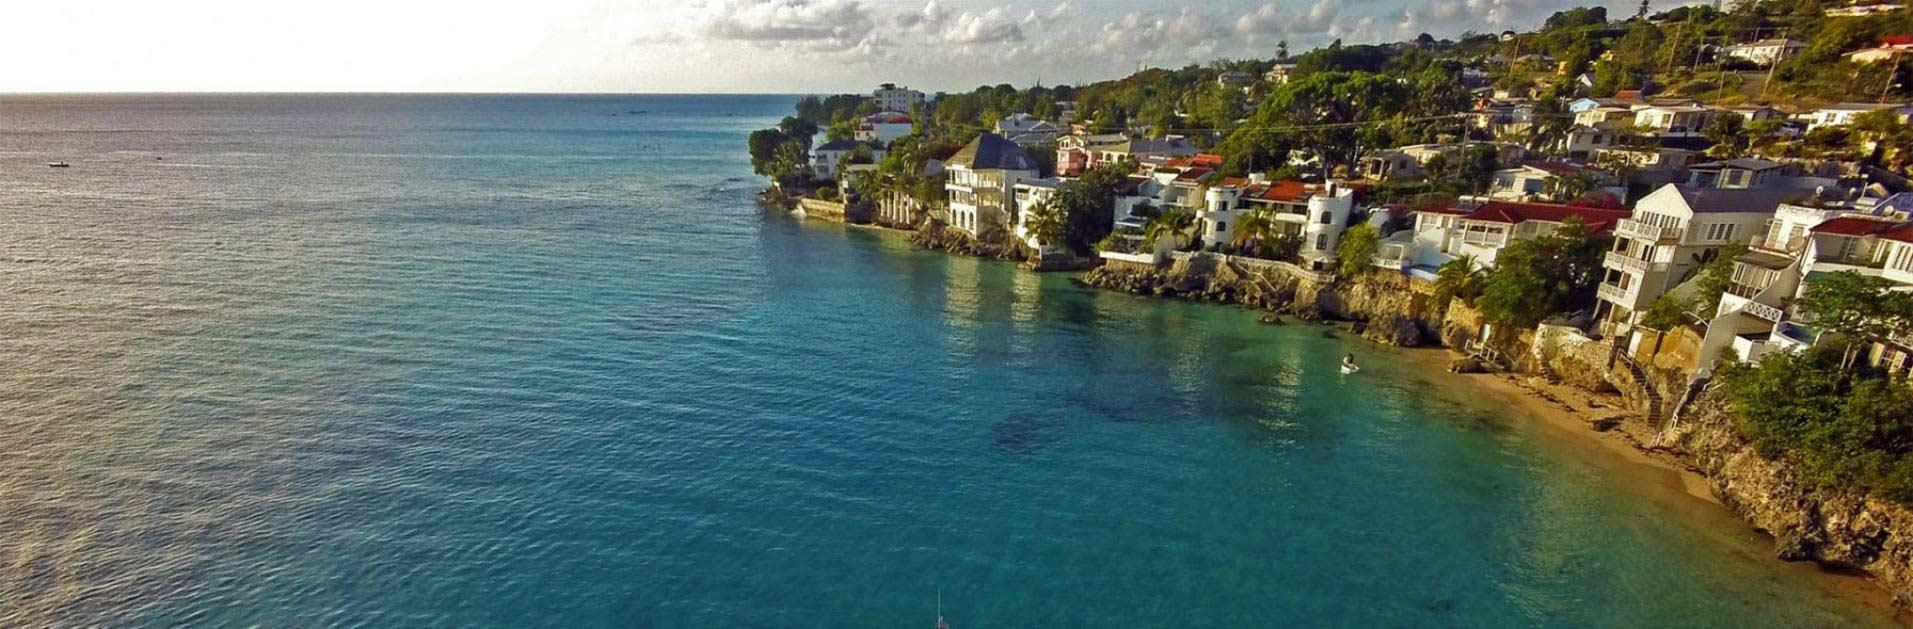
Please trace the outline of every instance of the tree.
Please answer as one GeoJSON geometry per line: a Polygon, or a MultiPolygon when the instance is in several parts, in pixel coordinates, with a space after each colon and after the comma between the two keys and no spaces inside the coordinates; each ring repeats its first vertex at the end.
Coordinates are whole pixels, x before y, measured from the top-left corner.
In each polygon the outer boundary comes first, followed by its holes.
{"type": "Polygon", "coordinates": [[[1704,130],[1704,135],[1717,144],[1708,149],[1709,154],[1723,158],[1736,158],[1745,155],[1751,143],[1751,137],[1746,127],[1744,117],[1736,113],[1729,112],[1717,116],[1704,130]]]}
{"type": "Polygon", "coordinates": [[[1712,313],[1717,311],[1722,295],[1731,287],[1736,258],[1746,252],[1746,245],[1739,243],[1731,243],[1718,249],[1714,258],[1703,263],[1696,271],[1697,302],[1689,306],[1694,310],[1705,313],[1712,313]]]}
{"type": "Polygon", "coordinates": [[[1344,231],[1336,247],[1339,272],[1345,276],[1354,276],[1373,268],[1372,260],[1379,251],[1380,245],[1380,234],[1374,227],[1364,223],[1351,226],[1344,231]]]}
{"type": "Polygon", "coordinates": [[[1466,304],[1472,306],[1482,290],[1482,286],[1485,281],[1485,273],[1479,268],[1474,257],[1470,255],[1463,255],[1444,263],[1437,269],[1433,297],[1436,304],[1445,305],[1452,299],[1459,298],[1466,304]]]}
{"type": "Polygon", "coordinates": [[[1888,290],[1895,285],[1892,281],[1878,276],[1863,275],[1853,271],[1842,271],[1826,275],[1811,282],[1794,305],[1811,316],[1811,323],[1825,333],[1832,333],[1844,338],[1846,347],[1841,363],[1841,368],[1850,368],[1864,342],[1913,325],[1913,294],[1888,290]]]}
{"type": "Polygon", "coordinates": [[[1144,238],[1153,245],[1157,245],[1161,240],[1168,238],[1174,243],[1189,233],[1195,225],[1195,215],[1186,209],[1179,207],[1170,207],[1145,223],[1144,230],[1144,238]]]}
{"type": "Polygon", "coordinates": [[[1133,165],[1126,161],[1101,164],[1088,170],[1079,177],[1064,184],[1058,192],[1055,203],[1063,220],[1064,233],[1056,242],[1066,246],[1079,255],[1087,255],[1093,246],[1113,230],[1113,211],[1117,194],[1133,165]]]}
{"type": "Polygon", "coordinates": [[[1656,330],[1667,331],[1685,323],[1685,314],[1689,309],[1690,305],[1670,294],[1663,294],[1650,303],[1643,313],[1641,319],[1641,325],[1656,330]]]}
{"type": "Polygon", "coordinates": [[[1495,268],[1487,276],[1477,303],[1488,322],[1524,328],[1532,327],[1551,315],[1586,305],[1601,274],[1600,261],[1607,248],[1607,239],[1593,234],[1582,220],[1571,218],[1552,233],[1541,237],[1517,240],[1505,247],[1497,256],[1495,268]]]}
{"type": "Polygon", "coordinates": [[[1064,212],[1058,207],[1055,199],[1050,199],[1029,208],[1024,219],[1026,232],[1039,243],[1046,247],[1064,243],[1066,232],[1066,221],[1064,212]]]}

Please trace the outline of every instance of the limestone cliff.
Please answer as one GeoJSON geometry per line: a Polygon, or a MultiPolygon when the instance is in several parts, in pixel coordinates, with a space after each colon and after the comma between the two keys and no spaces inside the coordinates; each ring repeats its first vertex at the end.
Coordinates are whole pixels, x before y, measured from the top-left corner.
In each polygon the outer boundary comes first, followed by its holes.
{"type": "Polygon", "coordinates": [[[1771,460],[1764,458],[1737,432],[1734,415],[1717,392],[1704,394],[1683,416],[1666,445],[1709,480],[1713,493],[1734,512],[1775,538],[1779,558],[1792,561],[1812,561],[1831,568],[1866,572],[1893,594],[1897,606],[1913,606],[1913,537],[1894,534],[1913,528],[1913,511],[1902,505],[1848,491],[1819,488],[1802,481],[1794,464],[1786,459],[1771,460]]]}

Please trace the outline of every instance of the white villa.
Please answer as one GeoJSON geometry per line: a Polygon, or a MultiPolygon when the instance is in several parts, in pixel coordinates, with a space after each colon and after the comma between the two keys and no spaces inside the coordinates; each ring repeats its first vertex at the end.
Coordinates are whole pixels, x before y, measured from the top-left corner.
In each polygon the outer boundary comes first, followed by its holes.
{"type": "Polygon", "coordinates": [[[1390,236],[1376,260],[1378,266],[1401,270],[1418,269],[1430,271],[1454,259],[1470,255],[1480,268],[1493,266],[1500,251],[1515,241],[1543,236],[1551,233],[1573,218],[1579,218],[1594,232],[1604,232],[1629,215],[1627,210],[1534,203],[1522,203],[1469,198],[1447,207],[1417,210],[1414,229],[1390,236]]]}
{"type": "Polygon", "coordinates": [[[1038,177],[1039,169],[1037,162],[1020,147],[992,133],[982,133],[943,164],[948,177],[945,186],[948,197],[949,226],[975,237],[987,235],[993,227],[1009,227],[1014,211],[1014,188],[1017,183],[1038,177]]]}
{"type": "Polygon", "coordinates": [[[1862,114],[1882,110],[1892,110],[1897,113],[1902,122],[1906,121],[1913,112],[1913,104],[1873,103],[1840,103],[1802,115],[1808,124],[1809,130],[1824,127],[1850,124],[1854,118],[1862,114]]]}
{"type": "Polygon", "coordinates": [[[857,153],[860,148],[868,150],[872,160],[880,160],[886,155],[883,146],[856,140],[835,140],[812,149],[812,158],[811,171],[820,179],[837,180],[844,160],[857,153]]]}
{"type": "Polygon", "coordinates": [[[1018,113],[1003,118],[995,124],[995,133],[1018,145],[1027,147],[1053,143],[1065,132],[1056,124],[1025,113],[1018,113]]]}
{"type": "Polygon", "coordinates": [[[1029,210],[1055,198],[1065,182],[1057,178],[1026,179],[1015,184],[1013,189],[1016,219],[1014,232],[1016,237],[1033,249],[1043,254],[1047,254],[1060,250],[1061,243],[1043,243],[1028,230],[1029,210]]]}
{"type": "Polygon", "coordinates": [[[1603,260],[1604,277],[1596,292],[1599,299],[1597,312],[1606,328],[1632,324],[1649,303],[1688,278],[1690,273],[1727,243],[1749,243],[1762,233],[1782,202],[1805,195],[1800,191],[1781,189],[1715,189],[1669,184],[1640,199],[1629,218],[1616,225],[1613,247],[1603,260]]]}
{"type": "Polygon", "coordinates": [[[855,139],[867,142],[874,142],[886,145],[912,132],[913,128],[912,120],[908,115],[895,112],[880,112],[861,118],[855,133],[855,139]]]}

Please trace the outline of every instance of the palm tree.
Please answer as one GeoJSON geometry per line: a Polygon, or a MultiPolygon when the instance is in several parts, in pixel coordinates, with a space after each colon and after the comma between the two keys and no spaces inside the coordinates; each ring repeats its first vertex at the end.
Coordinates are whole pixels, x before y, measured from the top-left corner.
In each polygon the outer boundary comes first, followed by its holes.
{"type": "Polygon", "coordinates": [[[1047,200],[1028,209],[1024,221],[1025,232],[1043,246],[1047,247],[1061,243],[1065,239],[1066,225],[1063,214],[1055,205],[1054,200],[1047,200]]]}
{"type": "Polygon", "coordinates": [[[1458,297],[1466,304],[1472,305],[1474,299],[1480,294],[1487,275],[1478,268],[1474,256],[1464,255],[1443,264],[1437,269],[1434,296],[1436,304],[1446,304],[1450,299],[1458,297]]]}
{"type": "Polygon", "coordinates": [[[1278,234],[1276,225],[1266,210],[1258,210],[1247,213],[1237,222],[1232,243],[1238,246],[1248,245],[1253,253],[1259,254],[1268,240],[1278,234]]]}
{"type": "Polygon", "coordinates": [[[1144,238],[1154,246],[1163,238],[1178,239],[1191,231],[1195,222],[1195,215],[1186,209],[1172,206],[1147,222],[1144,228],[1144,238]]]}

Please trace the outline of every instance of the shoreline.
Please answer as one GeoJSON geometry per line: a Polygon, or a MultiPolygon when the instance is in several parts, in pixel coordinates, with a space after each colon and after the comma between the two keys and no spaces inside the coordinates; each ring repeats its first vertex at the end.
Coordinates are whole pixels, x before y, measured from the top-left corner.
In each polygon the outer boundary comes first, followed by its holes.
{"type": "Polygon", "coordinates": [[[1632,416],[1618,395],[1593,393],[1533,376],[1508,373],[1457,374],[1446,371],[1446,364],[1457,354],[1443,347],[1396,348],[1369,341],[1368,345],[1397,355],[1433,381],[1459,383],[1472,393],[1481,393],[1513,411],[1505,418],[1520,427],[1538,446],[1555,450],[1616,476],[1612,488],[1646,502],[1661,514],[1731,550],[1763,558],[1778,570],[1806,577],[1823,595],[1861,606],[1900,626],[1913,626],[1913,611],[1896,607],[1891,592],[1866,574],[1832,571],[1809,561],[1784,561],[1774,556],[1775,539],[1733,512],[1714,494],[1706,477],[1668,452],[1645,447],[1638,422],[1625,421],[1606,431],[1596,429],[1597,421],[1619,415],[1632,416]]]}
{"type": "MultiPolygon", "coordinates": [[[[1463,374],[1449,372],[1450,362],[1460,354],[1445,346],[1398,347],[1355,334],[1372,350],[1392,354],[1413,365],[1418,375],[1434,382],[1458,384],[1457,388],[1489,396],[1495,404],[1513,410],[1507,418],[1538,446],[1564,454],[1615,476],[1613,488],[1644,502],[1681,525],[1731,550],[1772,564],[1774,569],[1806,577],[1822,596],[1841,600],[1876,613],[1882,620],[1913,628],[1913,611],[1897,607],[1890,591],[1868,574],[1832,571],[1810,561],[1785,561],[1775,556],[1775,538],[1734,512],[1715,495],[1708,478],[1670,452],[1645,446],[1652,433],[1618,393],[1596,393],[1537,375],[1501,371],[1463,374]],[[1601,423],[1613,424],[1604,430],[1596,426],[1601,423]]],[[[908,242],[913,231],[884,226],[831,222],[836,226],[865,228],[876,233],[896,235],[908,242]]],[[[1223,305],[1227,303],[1169,297],[1168,300],[1223,305]]],[[[962,254],[912,244],[917,249],[952,255],[962,254]]],[[[1329,322],[1341,331],[1349,331],[1348,321],[1329,322]]],[[[1250,313],[1266,312],[1259,308],[1236,304],[1250,313]]],[[[1163,296],[1126,293],[1154,300],[1165,300],[1163,296]]],[[[1086,285],[1079,284],[1084,290],[1119,292],[1086,285]]]]}

